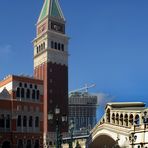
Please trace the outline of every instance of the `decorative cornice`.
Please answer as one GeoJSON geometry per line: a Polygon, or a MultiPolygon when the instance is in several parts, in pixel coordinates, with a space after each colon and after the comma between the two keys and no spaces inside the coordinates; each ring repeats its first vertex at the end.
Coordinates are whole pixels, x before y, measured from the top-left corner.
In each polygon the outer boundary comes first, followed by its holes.
{"type": "Polygon", "coordinates": [[[54,63],[63,65],[68,66],[68,54],[65,50],[65,52],[56,50],[54,49],[49,49],[45,51],[41,54],[39,56],[35,56],[34,59],[34,68],[44,63],[46,63],[50,62],[54,64],[54,63]]]}

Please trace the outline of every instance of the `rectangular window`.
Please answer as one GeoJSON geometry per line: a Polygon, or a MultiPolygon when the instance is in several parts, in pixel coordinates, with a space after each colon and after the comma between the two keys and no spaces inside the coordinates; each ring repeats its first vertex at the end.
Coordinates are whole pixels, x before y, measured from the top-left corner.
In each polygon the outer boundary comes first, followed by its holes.
{"type": "Polygon", "coordinates": [[[29,127],[32,127],[32,124],[33,120],[31,115],[29,118],[29,127]]]}
{"type": "Polygon", "coordinates": [[[7,115],[6,122],[6,128],[10,128],[10,115],[7,115]]]}
{"type": "Polygon", "coordinates": [[[39,127],[39,117],[36,117],[35,120],[35,127],[39,127]]]}
{"type": "Polygon", "coordinates": [[[17,126],[20,127],[21,127],[21,116],[19,114],[17,121],[17,126]]]}
{"type": "Polygon", "coordinates": [[[5,124],[4,115],[1,115],[0,118],[0,128],[4,128],[5,124]]]}

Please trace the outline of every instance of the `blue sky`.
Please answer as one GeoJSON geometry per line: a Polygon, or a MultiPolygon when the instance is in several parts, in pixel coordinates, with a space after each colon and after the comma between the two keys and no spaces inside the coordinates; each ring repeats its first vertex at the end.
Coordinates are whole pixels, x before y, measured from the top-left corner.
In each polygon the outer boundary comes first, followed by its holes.
{"type": "MultiPolygon", "coordinates": [[[[100,92],[107,95],[103,96],[113,96],[113,101],[145,101],[148,105],[148,8],[148,0],[93,0],[89,1],[83,0],[76,0],[72,1],[66,0],[60,0],[63,11],[67,21],[67,33],[70,38],[69,47],[69,90],[71,90],[82,87],[86,83],[90,84],[95,83],[97,87],[90,89],[90,92],[100,92]]],[[[36,30],[35,25],[42,6],[43,0],[12,0],[14,1],[6,0],[2,0],[0,3],[0,80],[8,74],[21,74],[23,73],[32,75],[33,71],[33,51],[32,40],[34,39],[36,30]]],[[[102,98],[106,100],[106,97],[102,98]]]]}

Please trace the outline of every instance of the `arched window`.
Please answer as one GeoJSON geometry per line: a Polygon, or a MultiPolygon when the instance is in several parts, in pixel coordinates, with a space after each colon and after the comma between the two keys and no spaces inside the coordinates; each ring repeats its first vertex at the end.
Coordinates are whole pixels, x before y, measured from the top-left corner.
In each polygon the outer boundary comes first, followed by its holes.
{"type": "Polygon", "coordinates": [[[128,116],[129,115],[125,114],[124,119],[125,126],[128,126],[128,116]]]}
{"type": "Polygon", "coordinates": [[[39,117],[36,117],[35,120],[35,127],[39,127],[39,117]]]}
{"type": "Polygon", "coordinates": [[[50,140],[49,145],[52,145],[52,141],[51,142],[50,140]]]}
{"type": "Polygon", "coordinates": [[[31,140],[27,140],[26,148],[31,148],[31,140]]]}
{"type": "Polygon", "coordinates": [[[39,44],[39,53],[41,50],[41,46],[39,44]]]}
{"type": "Polygon", "coordinates": [[[62,51],[64,51],[64,44],[62,44],[61,47],[62,51]]]}
{"type": "Polygon", "coordinates": [[[140,118],[138,114],[135,116],[135,124],[138,125],[140,124],[140,118]]]}
{"type": "Polygon", "coordinates": [[[113,112],[112,117],[112,122],[114,125],[115,121],[115,114],[113,112]]]}
{"type": "Polygon", "coordinates": [[[30,91],[31,90],[27,89],[26,96],[26,98],[30,98],[30,91]]]}
{"type": "Polygon", "coordinates": [[[31,115],[29,118],[29,127],[32,127],[33,119],[31,115]]]}
{"type": "Polygon", "coordinates": [[[27,88],[27,84],[25,82],[24,87],[27,88]]]}
{"type": "Polygon", "coordinates": [[[23,118],[23,127],[27,127],[27,117],[25,115],[23,118]]]}
{"type": "Polygon", "coordinates": [[[40,94],[39,90],[37,90],[36,93],[37,93],[36,98],[38,100],[39,100],[40,94]]]}
{"type": "Polygon", "coordinates": [[[6,120],[6,128],[10,128],[10,115],[7,115],[6,120]]]}
{"type": "Polygon", "coordinates": [[[54,43],[55,42],[51,41],[51,48],[54,48],[54,43]]]}
{"type": "Polygon", "coordinates": [[[110,109],[108,107],[106,114],[106,119],[109,124],[110,122],[110,109]]]}
{"type": "Polygon", "coordinates": [[[120,117],[120,125],[123,125],[123,114],[121,114],[120,117]]]}
{"type": "Polygon", "coordinates": [[[132,113],[129,117],[129,121],[130,125],[133,125],[134,123],[133,115],[132,113]]]}
{"type": "Polygon", "coordinates": [[[117,112],[116,117],[116,124],[119,124],[119,114],[117,112]]]}
{"type": "Polygon", "coordinates": [[[0,128],[4,128],[5,126],[5,121],[3,113],[0,117],[0,128]]]}
{"type": "Polygon", "coordinates": [[[4,141],[2,145],[2,148],[10,148],[11,146],[10,147],[10,142],[8,141],[4,141]]]}
{"type": "Polygon", "coordinates": [[[34,88],[37,89],[37,85],[35,85],[34,88]]]}
{"type": "Polygon", "coordinates": [[[17,88],[16,97],[20,97],[20,88],[17,88]]]}
{"type": "Polygon", "coordinates": [[[22,83],[19,83],[19,87],[22,87],[22,83]]]}
{"type": "Polygon", "coordinates": [[[53,48],[57,49],[57,43],[55,41],[55,47],[53,48]]]}
{"type": "Polygon", "coordinates": [[[61,45],[62,44],[58,43],[58,50],[61,50],[61,45]]]}
{"type": "Polygon", "coordinates": [[[37,46],[37,53],[39,52],[38,49],[39,50],[37,46]]]}
{"type": "Polygon", "coordinates": [[[35,99],[35,90],[32,90],[32,99],[35,99]]]}
{"type": "Polygon", "coordinates": [[[18,127],[21,127],[21,115],[18,115],[17,124],[18,127]]]}
{"type": "Polygon", "coordinates": [[[30,88],[32,88],[32,84],[30,84],[30,88]]]}
{"type": "Polygon", "coordinates": [[[18,148],[23,148],[23,140],[19,139],[21,140],[18,140],[17,144],[18,142],[17,147],[18,148]]]}
{"type": "Polygon", "coordinates": [[[35,140],[35,143],[34,148],[39,148],[39,140],[35,140]]]}
{"type": "Polygon", "coordinates": [[[24,88],[22,88],[21,91],[21,98],[24,98],[24,88]]]}

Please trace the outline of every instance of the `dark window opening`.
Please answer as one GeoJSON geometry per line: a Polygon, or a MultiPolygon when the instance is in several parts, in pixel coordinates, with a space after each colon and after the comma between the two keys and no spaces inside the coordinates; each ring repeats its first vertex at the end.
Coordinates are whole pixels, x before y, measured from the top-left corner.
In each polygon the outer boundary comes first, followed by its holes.
{"type": "Polygon", "coordinates": [[[62,44],[61,47],[62,51],[64,51],[64,44],[62,44]]]}
{"type": "Polygon", "coordinates": [[[37,91],[37,94],[36,99],[39,100],[40,93],[38,89],[37,91]]]}
{"type": "Polygon", "coordinates": [[[0,118],[0,127],[3,128],[4,128],[5,124],[4,115],[1,115],[0,118]]]}
{"type": "Polygon", "coordinates": [[[21,127],[21,116],[19,114],[17,121],[17,126],[20,127],[21,127]]]}
{"type": "Polygon", "coordinates": [[[35,89],[37,89],[37,85],[35,85],[35,89]]]}
{"type": "Polygon", "coordinates": [[[32,127],[33,120],[31,115],[29,118],[29,127],[32,127]]]}
{"type": "Polygon", "coordinates": [[[24,87],[27,88],[27,84],[25,82],[24,87]]]}
{"type": "Polygon", "coordinates": [[[22,83],[19,83],[19,86],[22,87],[22,83]]]}
{"type": "Polygon", "coordinates": [[[20,88],[17,88],[16,97],[20,97],[20,88]]]}
{"type": "Polygon", "coordinates": [[[37,48],[37,54],[38,52],[38,46],[37,48]]]}
{"type": "Polygon", "coordinates": [[[31,140],[27,140],[27,143],[26,148],[31,148],[31,140]]]}
{"type": "Polygon", "coordinates": [[[50,140],[49,145],[52,145],[52,141],[51,142],[50,140]]]}
{"type": "Polygon", "coordinates": [[[11,116],[7,115],[6,122],[6,128],[10,128],[10,117],[11,116]]]}
{"type": "Polygon", "coordinates": [[[10,143],[9,141],[4,141],[2,145],[2,148],[11,148],[10,143]]]}
{"type": "Polygon", "coordinates": [[[61,48],[61,44],[59,42],[58,44],[58,50],[62,49],[61,48]]]}
{"type": "Polygon", "coordinates": [[[20,138],[20,140],[18,140],[18,144],[17,148],[23,148],[23,142],[20,138]]]}
{"type": "Polygon", "coordinates": [[[27,127],[27,117],[25,115],[23,118],[23,126],[26,127],[27,127]]]}
{"type": "Polygon", "coordinates": [[[35,120],[35,127],[39,127],[39,117],[36,117],[35,120]]]}
{"type": "Polygon", "coordinates": [[[35,140],[35,143],[34,148],[39,148],[39,140],[35,140]]]}
{"type": "Polygon", "coordinates": [[[35,99],[35,90],[32,90],[32,99],[35,99]]]}
{"type": "Polygon", "coordinates": [[[51,41],[51,48],[54,48],[54,43],[55,42],[51,41]]]}
{"type": "Polygon", "coordinates": [[[27,89],[26,98],[30,98],[30,91],[31,90],[27,89]]]}
{"type": "Polygon", "coordinates": [[[21,91],[21,98],[24,98],[24,88],[22,88],[21,91]]]}
{"type": "Polygon", "coordinates": [[[55,49],[57,49],[57,43],[55,41],[55,49]]]}
{"type": "Polygon", "coordinates": [[[30,88],[32,88],[32,84],[30,84],[30,88]]]}

